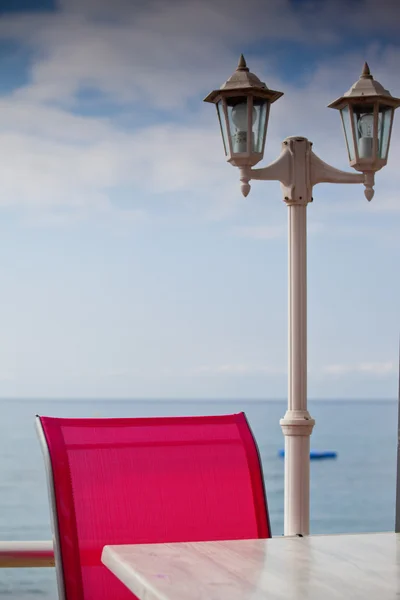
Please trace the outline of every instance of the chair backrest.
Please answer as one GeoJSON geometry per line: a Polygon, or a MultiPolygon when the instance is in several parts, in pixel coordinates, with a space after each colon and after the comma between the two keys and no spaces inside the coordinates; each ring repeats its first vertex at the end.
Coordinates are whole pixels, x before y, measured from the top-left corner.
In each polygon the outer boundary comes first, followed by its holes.
{"type": "Polygon", "coordinates": [[[132,593],[100,562],[104,545],[270,538],[270,530],[262,470],[258,449],[244,413],[226,416],[101,419],[72,419],[37,417],[37,427],[46,460],[55,545],[56,566],[60,597],[67,600],[132,600],[132,593]]]}

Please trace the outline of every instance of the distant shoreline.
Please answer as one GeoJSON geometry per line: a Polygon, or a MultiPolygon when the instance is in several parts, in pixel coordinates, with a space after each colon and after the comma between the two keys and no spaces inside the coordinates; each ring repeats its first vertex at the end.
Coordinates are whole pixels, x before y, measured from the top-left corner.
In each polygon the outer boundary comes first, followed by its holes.
{"type": "MultiPolygon", "coordinates": [[[[15,402],[83,402],[100,402],[104,403],[108,402],[153,403],[187,403],[200,402],[205,404],[216,403],[286,403],[287,399],[283,398],[279,399],[255,398],[180,398],[129,398],[125,397],[117,398],[75,397],[71,398],[63,397],[40,397],[24,398],[16,397],[14,398],[0,398],[0,403],[15,402]]],[[[377,398],[309,398],[308,402],[334,403],[333,402],[356,403],[369,402],[367,403],[397,402],[397,398],[385,398],[381,399],[377,398]]]]}

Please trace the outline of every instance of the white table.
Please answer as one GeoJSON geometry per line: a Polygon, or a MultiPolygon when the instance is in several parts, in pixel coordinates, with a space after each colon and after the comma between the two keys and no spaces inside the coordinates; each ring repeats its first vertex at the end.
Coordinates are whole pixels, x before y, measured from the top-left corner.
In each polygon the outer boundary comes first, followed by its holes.
{"type": "Polygon", "coordinates": [[[103,551],[102,562],[141,600],[340,600],[398,600],[400,596],[400,534],[385,533],[377,534],[314,536],[303,538],[275,538],[264,540],[121,546],[106,546],[103,551]]]}

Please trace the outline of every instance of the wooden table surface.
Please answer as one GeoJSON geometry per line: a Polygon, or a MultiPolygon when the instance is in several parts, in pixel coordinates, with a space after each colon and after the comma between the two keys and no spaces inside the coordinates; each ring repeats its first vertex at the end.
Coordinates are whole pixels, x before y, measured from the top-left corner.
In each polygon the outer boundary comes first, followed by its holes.
{"type": "Polygon", "coordinates": [[[301,538],[275,538],[264,540],[121,546],[106,546],[103,551],[102,562],[141,600],[337,600],[400,600],[400,534],[389,533],[373,534],[317,536],[301,538]]]}

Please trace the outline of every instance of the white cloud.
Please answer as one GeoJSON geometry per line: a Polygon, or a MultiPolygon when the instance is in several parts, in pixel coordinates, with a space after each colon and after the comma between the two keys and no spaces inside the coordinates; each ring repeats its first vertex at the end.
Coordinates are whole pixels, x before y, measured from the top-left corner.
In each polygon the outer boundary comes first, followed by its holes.
{"type": "Polygon", "coordinates": [[[207,366],[205,365],[197,367],[191,370],[191,375],[198,376],[248,376],[271,375],[269,376],[283,375],[286,373],[286,369],[274,366],[270,366],[239,364],[224,364],[216,366],[207,366]]]}
{"type": "MultiPolygon", "coordinates": [[[[67,206],[73,211],[72,221],[93,213],[104,214],[113,210],[109,192],[122,187],[131,190],[132,210],[144,210],[140,200],[143,194],[171,194],[187,192],[189,197],[179,208],[212,219],[226,219],[237,212],[241,201],[237,171],[224,169],[222,148],[213,107],[202,105],[201,96],[211,88],[220,85],[234,69],[239,47],[263,38],[295,40],[310,44],[309,29],[310,19],[318,19],[319,25],[313,35],[312,44],[318,35],[327,44],[338,38],[339,2],[326,2],[323,6],[310,2],[297,12],[287,0],[249,1],[244,22],[242,2],[225,0],[196,2],[131,2],[119,0],[111,6],[107,0],[63,0],[60,4],[63,12],[43,15],[5,15],[0,26],[0,37],[11,38],[31,46],[33,60],[30,79],[27,84],[0,100],[2,119],[0,137],[2,194],[0,200],[3,205],[51,212],[67,206]],[[78,116],[73,112],[79,105],[79,92],[91,87],[120,107],[115,117],[99,118],[78,116]],[[165,121],[166,110],[175,123],[144,125],[130,130],[122,126],[119,116],[149,110],[156,122],[165,121]],[[196,102],[189,111],[187,101],[196,102]]],[[[340,55],[322,63],[301,88],[282,82],[274,69],[273,57],[253,56],[250,65],[269,85],[285,91],[285,96],[272,108],[267,151],[279,154],[280,139],[298,131],[314,140],[316,153],[336,166],[345,167],[347,160],[338,116],[324,107],[328,102],[347,89],[357,76],[364,59],[360,52],[340,55]]],[[[366,51],[379,67],[379,77],[393,91],[400,52],[396,47],[384,49],[375,44],[366,51]]],[[[400,182],[396,164],[400,155],[400,145],[393,139],[390,162],[385,171],[386,199],[375,210],[396,211],[396,191],[400,182]]],[[[363,6],[346,7],[347,23],[363,23],[363,28],[391,26],[383,12],[369,1],[363,6]]],[[[287,234],[284,227],[244,224],[234,230],[235,235],[260,239],[276,239],[287,234]]],[[[338,213],[347,206],[339,198],[338,213]]],[[[62,220],[58,213],[52,217],[55,223],[62,220]]],[[[396,11],[394,4],[386,2],[386,6],[396,11]]]]}
{"type": "Polygon", "coordinates": [[[112,227],[113,232],[121,235],[130,233],[133,226],[142,225],[149,222],[149,216],[145,211],[139,210],[114,210],[112,207],[108,206],[103,208],[98,207],[89,209],[82,207],[66,207],[60,210],[41,210],[36,207],[32,210],[24,212],[21,218],[21,222],[24,227],[28,229],[33,228],[53,228],[71,226],[81,223],[89,219],[93,220],[94,216],[98,226],[102,226],[108,228],[112,227]]]}
{"type": "Polygon", "coordinates": [[[232,231],[234,235],[245,238],[269,240],[276,239],[284,238],[287,234],[287,228],[284,226],[240,226],[234,227],[232,231]]]}
{"type": "MultiPolygon", "coordinates": [[[[40,59],[35,62],[32,71],[32,80],[27,87],[19,91],[19,95],[37,100],[61,100],[64,104],[82,86],[94,86],[123,104],[139,100],[163,108],[182,106],[188,98],[194,97],[212,84],[212,71],[219,73],[222,78],[232,67],[232,60],[237,59],[237,52],[231,53],[234,45],[248,42],[264,36],[306,40],[306,30],[289,9],[289,3],[273,0],[269,2],[267,20],[259,20],[260,4],[259,0],[250,0],[246,9],[246,24],[243,23],[242,3],[237,1],[198,1],[178,2],[119,3],[107,18],[98,18],[98,8],[94,2],[63,2],[66,12],[40,17],[7,17],[0,28],[0,36],[7,37],[13,35],[29,42],[40,51],[40,59]]],[[[104,13],[105,3],[100,3],[100,7],[104,13]]]]}
{"type": "Polygon", "coordinates": [[[192,189],[211,199],[202,205],[216,216],[219,206],[224,206],[223,214],[235,204],[227,201],[223,190],[238,188],[236,181],[230,178],[231,173],[221,167],[222,154],[217,130],[210,125],[209,129],[192,127],[165,125],[145,127],[132,133],[125,132],[111,122],[74,116],[59,109],[50,109],[47,114],[43,107],[2,99],[0,108],[5,124],[0,130],[0,150],[3,158],[0,164],[0,177],[2,184],[0,203],[4,206],[35,208],[67,207],[83,215],[91,211],[98,213],[111,211],[110,190],[124,187],[131,190],[132,209],[140,210],[142,193],[168,194],[192,189]]]}
{"type": "MultiPolygon", "coordinates": [[[[400,193],[397,195],[393,195],[385,194],[383,198],[379,199],[375,202],[371,208],[372,212],[393,213],[400,213],[400,193]]],[[[389,193],[392,194],[392,192],[389,193]]]]}
{"type": "MultiPolygon", "coordinates": [[[[236,363],[228,363],[219,365],[203,365],[190,370],[190,375],[195,376],[247,376],[252,377],[261,375],[266,376],[287,376],[287,366],[265,365],[256,365],[236,363]]],[[[386,362],[379,362],[348,364],[332,364],[317,368],[309,367],[308,372],[310,378],[324,376],[335,376],[339,377],[358,374],[364,374],[374,376],[383,376],[398,373],[399,365],[392,361],[386,362]]]]}
{"type": "MultiPolygon", "coordinates": [[[[232,234],[238,237],[248,238],[258,240],[272,240],[286,238],[288,234],[286,225],[282,224],[283,225],[261,225],[237,226],[232,228],[232,234]]],[[[314,222],[313,221],[308,223],[307,228],[308,234],[313,234],[320,233],[325,231],[325,227],[322,223],[314,222]]]]}
{"type": "Polygon", "coordinates": [[[358,363],[359,364],[334,364],[328,365],[323,368],[323,373],[330,375],[336,375],[338,376],[354,374],[367,374],[377,376],[381,376],[398,372],[399,365],[392,361],[388,361],[386,362],[358,363]]]}

